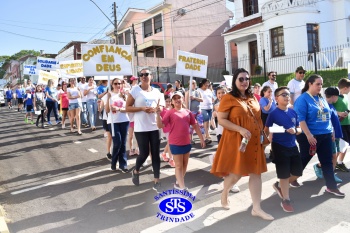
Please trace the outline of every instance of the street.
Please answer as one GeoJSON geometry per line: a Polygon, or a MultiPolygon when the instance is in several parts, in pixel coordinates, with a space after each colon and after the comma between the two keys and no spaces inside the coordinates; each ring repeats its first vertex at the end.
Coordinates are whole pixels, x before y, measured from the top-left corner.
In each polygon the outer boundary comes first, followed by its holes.
{"type": "MultiPolygon", "coordinates": [[[[98,126],[96,131],[92,132],[90,128],[82,130],[83,136],[71,133],[66,129],[61,129],[61,125],[43,129],[24,123],[24,115],[4,106],[0,111],[0,203],[5,210],[10,232],[51,232],[124,232],[182,232],[268,232],[272,233],[283,232],[350,232],[349,208],[350,204],[350,173],[338,172],[338,176],[344,181],[339,187],[347,196],[343,198],[338,198],[325,192],[324,180],[317,179],[312,167],[317,160],[317,156],[311,160],[300,179],[303,184],[298,190],[291,188],[290,193],[295,212],[287,213],[282,210],[279,197],[271,187],[276,180],[275,164],[268,162],[268,172],[263,174],[262,208],[276,218],[272,222],[251,216],[251,200],[246,176],[238,182],[241,192],[229,195],[231,210],[225,210],[221,207],[220,198],[223,180],[210,174],[209,155],[215,152],[217,145],[215,135],[211,135],[215,141],[204,149],[200,149],[199,138],[192,149],[191,156],[185,180],[188,189],[196,198],[193,204],[194,219],[181,223],[164,222],[157,218],[158,204],[155,200],[156,192],[152,189],[153,177],[151,162],[141,170],[140,186],[134,186],[131,181],[131,173],[124,174],[120,171],[111,171],[109,162],[106,158],[106,148],[102,126],[98,126]]],[[[166,162],[161,162],[161,180],[163,189],[172,189],[175,180],[174,171],[166,162]]],[[[129,170],[135,166],[136,157],[129,157],[129,170]]],[[[345,157],[346,165],[350,167],[350,154],[345,157]]],[[[161,147],[162,152],[166,142],[162,140],[161,147]]]]}

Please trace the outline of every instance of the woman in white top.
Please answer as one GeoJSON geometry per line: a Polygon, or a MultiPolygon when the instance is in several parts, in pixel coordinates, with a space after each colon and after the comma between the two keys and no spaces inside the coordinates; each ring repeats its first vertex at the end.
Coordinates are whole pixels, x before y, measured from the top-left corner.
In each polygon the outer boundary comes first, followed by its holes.
{"type": "Polygon", "coordinates": [[[213,105],[214,98],[213,93],[209,88],[211,82],[207,79],[203,79],[200,84],[200,88],[197,89],[200,91],[203,100],[204,101],[200,102],[200,106],[201,112],[203,116],[204,125],[205,133],[205,140],[206,144],[210,144],[212,141],[209,132],[209,123],[212,117],[213,105]]]}
{"type": "Polygon", "coordinates": [[[159,181],[160,167],[160,137],[156,119],[156,113],[157,103],[161,106],[165,106],[164,96],[157,88],[152,88],[150,84],[152,79],[151,71],[147,68],[143,68],[140,73],[140,77],[141,85],[133,87],[127,99],[126,108],[127,112],[134,112],[134,130],[139,148],[139,154],[136,161],[136,166],[132,173],[132,181],[135,185],[139,186],[139,172],[142,165],[146,160],[151,150],[153,171],[154,173],[154,184],[153,189],[160,193],[161,186],[159,181]]]}
{"type": "Polygon", "coordinates": [[[89,119],[92,131],[96,130],[95,124],[97,112],[97,101],[96,97],[97,93],[97,88],[94,82],[93,76],[88,78],[88,83],[85,87],[84,92],[84,96],[86,96],[86,102],[89,115],[89,119]]]}
{"type": "Polygon", "coordinates": [[[119,164],[119,169],[124,173],[130,172],[127,168],[127,163],[126,146],[127,136],[129,124],[129,119],[128,115],[125,110],[126,102],[126,97],[122,91],[124,80],[116,78],[112,80],[111,92],[108,92],[107,103],[105,106],[106,113],[108,114],[107,121],[109,128],[109,132],[113,133],[112,126],[114,130],[114,135],[112,135],[113,144],[111,164],[111,170],[116,171],[116,165],[118,160],[119,164]]]}
{"type": "Polygon", "coordinates": [[[74,131],[73,126],[74,118],[76,121],[78,132],[79,135],[82,135],[81,128],[80,119],[81,103],[79,100],[82,98],[80,90],[76,87],[76,80],[77,79],[73,78],[71,79],[70,80],[70,86],[67,90],[68,97],[69,101],[68,115],[69,117],[71,130],[72,134],[74,131]]]}

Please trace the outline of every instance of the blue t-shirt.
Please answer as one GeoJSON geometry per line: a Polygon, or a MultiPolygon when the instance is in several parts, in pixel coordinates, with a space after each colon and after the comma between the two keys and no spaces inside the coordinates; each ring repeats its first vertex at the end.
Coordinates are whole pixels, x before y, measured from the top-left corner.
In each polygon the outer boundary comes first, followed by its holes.
{"type": "Polygon", "coordinates": [[[105,86],[102,85],[98,86],[97,90],[97,94],[99,95],[107,91],[107,85],[105,86]]]}
{"type": "MultiPolygon", "coordinates": [[[[274,124],[281,126],[286,129],[293,128],[299,126],[299,123],[297,114],[294,110],[289,108],[285,111],[278,108],[274,110],[268,115],[265,126],[270,127],[274,124]]],[[[272,141],[286,147],[290,148],[296,146],[295,139],[296,141],[296,135],[285,132],[286,133],[275,133],[273,134],[272,141]]]]}
{"type": "Polygon", "coordinates": [[[16,94],[17,98],[23,98],[22,94],[22,90],[20,89],[16,89],[16,94]]]}
{"type": "Polygon", "coordinates": [[[262,97],[259,102],[261,109],[263,113],[268,114],[272,112],[272,111],[276,109],[276,104],[275,100],[273,100],[270,108],[269,111],[264,110],[264,107],[268,105],[269,101],[269,99],[265,97],[262,97]]]}
{"type": "Polygon", "coordinates": [[[337,112],[334,106],[332,105],[334,104],[329,104],[329,105],[331,112],[331,121],[335,134],[335,138],[343,138],[342,130],[341,125],[339,119],[337,115],[337,112]]]}
{"type": "Polygon", "coordinates": [[[294,104],[294,109],[297,113],[299,122],[305,121],[310,131],[313,135],[327,134],[332,132],[332,126],[330,116],[330,109],[328,104],[324,98],[317,96],[313,96],[313,98],[306,92],[299,96],[294,104]],[[324,107],[324,113],[322,114],[321,108],[316,103],[320,101],[324,107]]]}
{"type": "Polygon", "coordinates": [[[13,98],[13,94],[12,90],[7,90],[6,93],[6,98],[8,99],[12,99],[13,98]]]}
{"type": "MultiPolygon", "coordinates": [[[[47,93],[49,95],[53,98],[56,99],[57,97],[57,93],[56,89],[47,87],[45,89],[45,94],[47,93]]],[[[53,102],[53,100],[49,98],[46,98],[46,101],[49,102],[53,102]]]]}
{"type": "MultiPolygon", "coordinates": [[[[27,106],[32,105],[33,105],[33,99],[32,101],[33,95],[34,94],[29,94],[32,96],[26,100],[26,104],[27,106]]],[[[28,94],[25,94],[24,96],[25,100],[28,96],[28,94]]]]}

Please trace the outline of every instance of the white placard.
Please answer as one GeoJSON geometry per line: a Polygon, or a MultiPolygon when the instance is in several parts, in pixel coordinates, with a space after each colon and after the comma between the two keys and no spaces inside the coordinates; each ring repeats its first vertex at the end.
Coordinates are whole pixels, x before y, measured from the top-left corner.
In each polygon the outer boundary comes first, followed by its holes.
{"type": "Polygon", "coordinates": [[[185,75],[195,77],[206,78],[207,74],[208,56],[197,54],[187,52],[178,50],[177,52],[176,67],[176,74],[179,75],[185,75]]]}
{"type": "Polygon", "coordinates": [[[23,74],[26,75],[36,75],[37,73],[36,65],[24,65],[23,68],[23,74]]]}
{"type": "Polygon", "coordinates": [[[95,44],[81,44],[82,55],[83,67],[84,76],[90,76],[113,75],[132,75],[132,63],[131,46],[129,45],[95,44]]]}
{"type": "Polygon", "coordinates": [[[272,133],[284,133],[285,131],[284,127],[282,126],[280,126],[274,123],[271,128],[270,126],[269,128],[269,132],[272,133]]]}
{"type": "Polygon", "coordinates": [[[83,65],[82,60],[71,60],[67,61],[60,61],[58,66],[59,68],[59,75],[62,77],[69,77],[67,78],[76,77],[80,77],[84,76],[83,71],[83,65]]]}
{"type": "Polygon", "coordinates": [[[38,84],[43,84],[47,85],[49,79],[52,79],[54,81],[54,85],[57,85],[58,83],[58,73],[54,71],[48,72],[41,70],[39,72],[38,84]]]}
{"type": "Polygon", "coordinates": [[[55,70],[57,69],[58,61],[56,59],[50,58],[41,57],[37,57],[37,61],[36,68],[39,70],[55,70]]]}
{"type": "Polygon", "coordinates": [[[225,85],[228,87],[232,87],[232,83],[233,77],[232,75],[223,75],[225,79],[225,85]]]}

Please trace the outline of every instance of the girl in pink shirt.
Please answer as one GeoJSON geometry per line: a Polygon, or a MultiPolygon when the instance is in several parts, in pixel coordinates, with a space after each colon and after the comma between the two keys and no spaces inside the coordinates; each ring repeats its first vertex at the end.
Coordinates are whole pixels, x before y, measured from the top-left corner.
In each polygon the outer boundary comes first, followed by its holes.
{"type": "Polygon", "coordinates": [[[170,150],[173,156],[175,163],[175,172],[176,182],[174,188],[182,190],[186,189],[184,181],[184,177],[186,173],[190,152],[192,146],[189,136],[183,136],[190,133],[190,125],[192,125],[200,139],[202,148],[206,147],[205,146],[205,142],[198,125],[195,119],[193,114],[187,109],[183,108],[184,98],[182,92],[176,91],[171,97],[171,102],[174,108],[168,111],[167,111],[163,118],[160,115],[160,109],[157,105],[157,126],[160,128],[170,125],[170,129],[168,143],[169,141],[170,150]]]}

